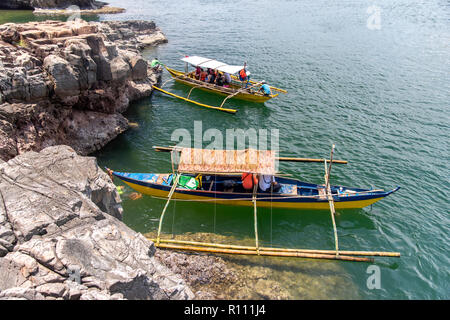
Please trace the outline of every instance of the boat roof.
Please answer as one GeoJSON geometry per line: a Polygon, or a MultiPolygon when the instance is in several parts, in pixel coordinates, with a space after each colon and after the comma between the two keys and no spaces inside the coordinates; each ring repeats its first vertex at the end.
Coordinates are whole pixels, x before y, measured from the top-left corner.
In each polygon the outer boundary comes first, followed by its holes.
{"type": "Polygon", "coordinates": [[[198,56],[187,56],[181,59],[181,60],[190,64],[194,66],[198,66],[204,68],[208,68],[231,74],[233,74],[237,73],[245,67],[243,66],[229,65],[225,63],[212,59],[202,57],[198,56]]]}
{"type": "Polygon", "coordinates": [[[275,164],[276,162],[275,151],[269,150],[244,149],[242,150],[222,150],[206,149],[182,148],[179,160],[178,171],[182,172],[201,173],[242,173],[246,172],[253,173],[272,175],[276,174],[275,164]]]}

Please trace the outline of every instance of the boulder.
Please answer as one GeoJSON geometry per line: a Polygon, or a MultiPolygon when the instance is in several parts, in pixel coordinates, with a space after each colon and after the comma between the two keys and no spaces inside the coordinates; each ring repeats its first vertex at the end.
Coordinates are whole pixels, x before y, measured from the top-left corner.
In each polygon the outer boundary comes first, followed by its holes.
{"type": "Polygon", "coordinates": [[[79,95],[80,91],[80,87],[77,76],[72,67],[68,61],[56,55],[53,54],[48,56],[44,59],[44,68],[48,73],[53,83],[56,95],[62,98],[66,96],[74,96],[79,95]]]}

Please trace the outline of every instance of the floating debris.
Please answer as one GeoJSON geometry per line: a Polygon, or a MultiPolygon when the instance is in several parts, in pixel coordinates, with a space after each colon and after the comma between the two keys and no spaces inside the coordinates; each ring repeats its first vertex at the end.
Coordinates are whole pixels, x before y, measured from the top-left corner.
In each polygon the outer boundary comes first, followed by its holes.
{"type": "Polygon", "coordinates": [[[137,192],[134,192],[130,194],[129,197],[132,200],[136,200],[142,198],[142,194],[137,192]]]}

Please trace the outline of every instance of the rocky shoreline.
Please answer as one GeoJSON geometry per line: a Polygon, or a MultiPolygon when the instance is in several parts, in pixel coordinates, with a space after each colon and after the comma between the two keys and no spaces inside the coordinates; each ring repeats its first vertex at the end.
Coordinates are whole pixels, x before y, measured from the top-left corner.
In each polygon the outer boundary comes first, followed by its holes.
{"type": "Polygon", "coordinates": [[[183,279],[154,258],[155,246],[140,234],[133,231],[121,222],[122,209],[116,188],[107,175],[97,166],[95,158],[79,156],[70,147],[64,146],[48,147],[40,152],[28,152],[0,165],[0,299],[193,299],[194,295],[183,279]]]}
{"type": "Polygon", "coordinates": [[[128,128],[128,121],[122,115],[131,101],[150,96],[152,92],[152,85],[158,81],[160,74],[149,67],[149,63],[139,53],[143,48],[167,42],[166,38],[153,22],[142,21],[102,22],[86,22],[82,20],[64,22],[50,21],[19,24],[8,23],[0,26],[0,159],[6,161],[26,151],[38,151],[49,146],[62,144],[71,146],[77,153],[85,155],[98,150],[128,128]]]}

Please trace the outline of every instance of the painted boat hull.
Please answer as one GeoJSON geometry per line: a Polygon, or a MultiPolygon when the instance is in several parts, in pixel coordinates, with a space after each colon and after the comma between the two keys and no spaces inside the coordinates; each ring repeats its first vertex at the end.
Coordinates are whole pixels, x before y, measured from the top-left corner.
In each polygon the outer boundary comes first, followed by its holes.
{"type": "MultiPolygon", "coordinates": [[[[252,94],[243,92],[236,95],[230,99],[237,99],[254,102],[259,103],[263,103],[279,95],[278,94],[267,96],[260,94],[252,94]]],[[[182,78],[176,78],[184,74],[183,72],[179,71],[166,67],[170,75],[174,78],[176,82],[181,83],[190,87],[193,87],[199,84],[206,84],[203,82],[195,79],[185,80],[182,78]]],[[[199,87],[197,89],[215,94],[217,94],[225,97],[231,94],[233,92],[223,92],[213,87],[218,87],[211,84],[211,88],[199,87]]]]}
{"type": "MultiPolygon", "coordinates": [[[[297,197],[286,195],[275,194],[271,197],[270,193],[257,193],[257,207],[320,210],[329,210],[329,203],[326,197],[310,196],[297,197]]],[[[175,199],[215,203],[226,205],[243,206],[253,206],[252,199],[252,193],[221,192],[202,190],[192,190],[177,188],[176,189],[171,199],[175,199]]],[[[398,188],[388,191],[378,191],[370,192],[370,190],[353,188],[356,192],[351,195],[341,196],[334,193],[333,197],[336,209],[356,209],[366,207],[378,201],[399,189],[398,188]]],[[[167,198],[171,187],[153,183],[138,178],[146,174],[132,173],[113,172],[113,175],[117,177],[136,191],[146,195],[163,198],[167,198]]],[[[313,190],[315,186],[321,186],[303,182],[298,180],[278,177],[275,179],[281,183],[295,183],[299,187],[313,190]]],[[[342,186],[331,186],[334,190],[342,186]]]]}

